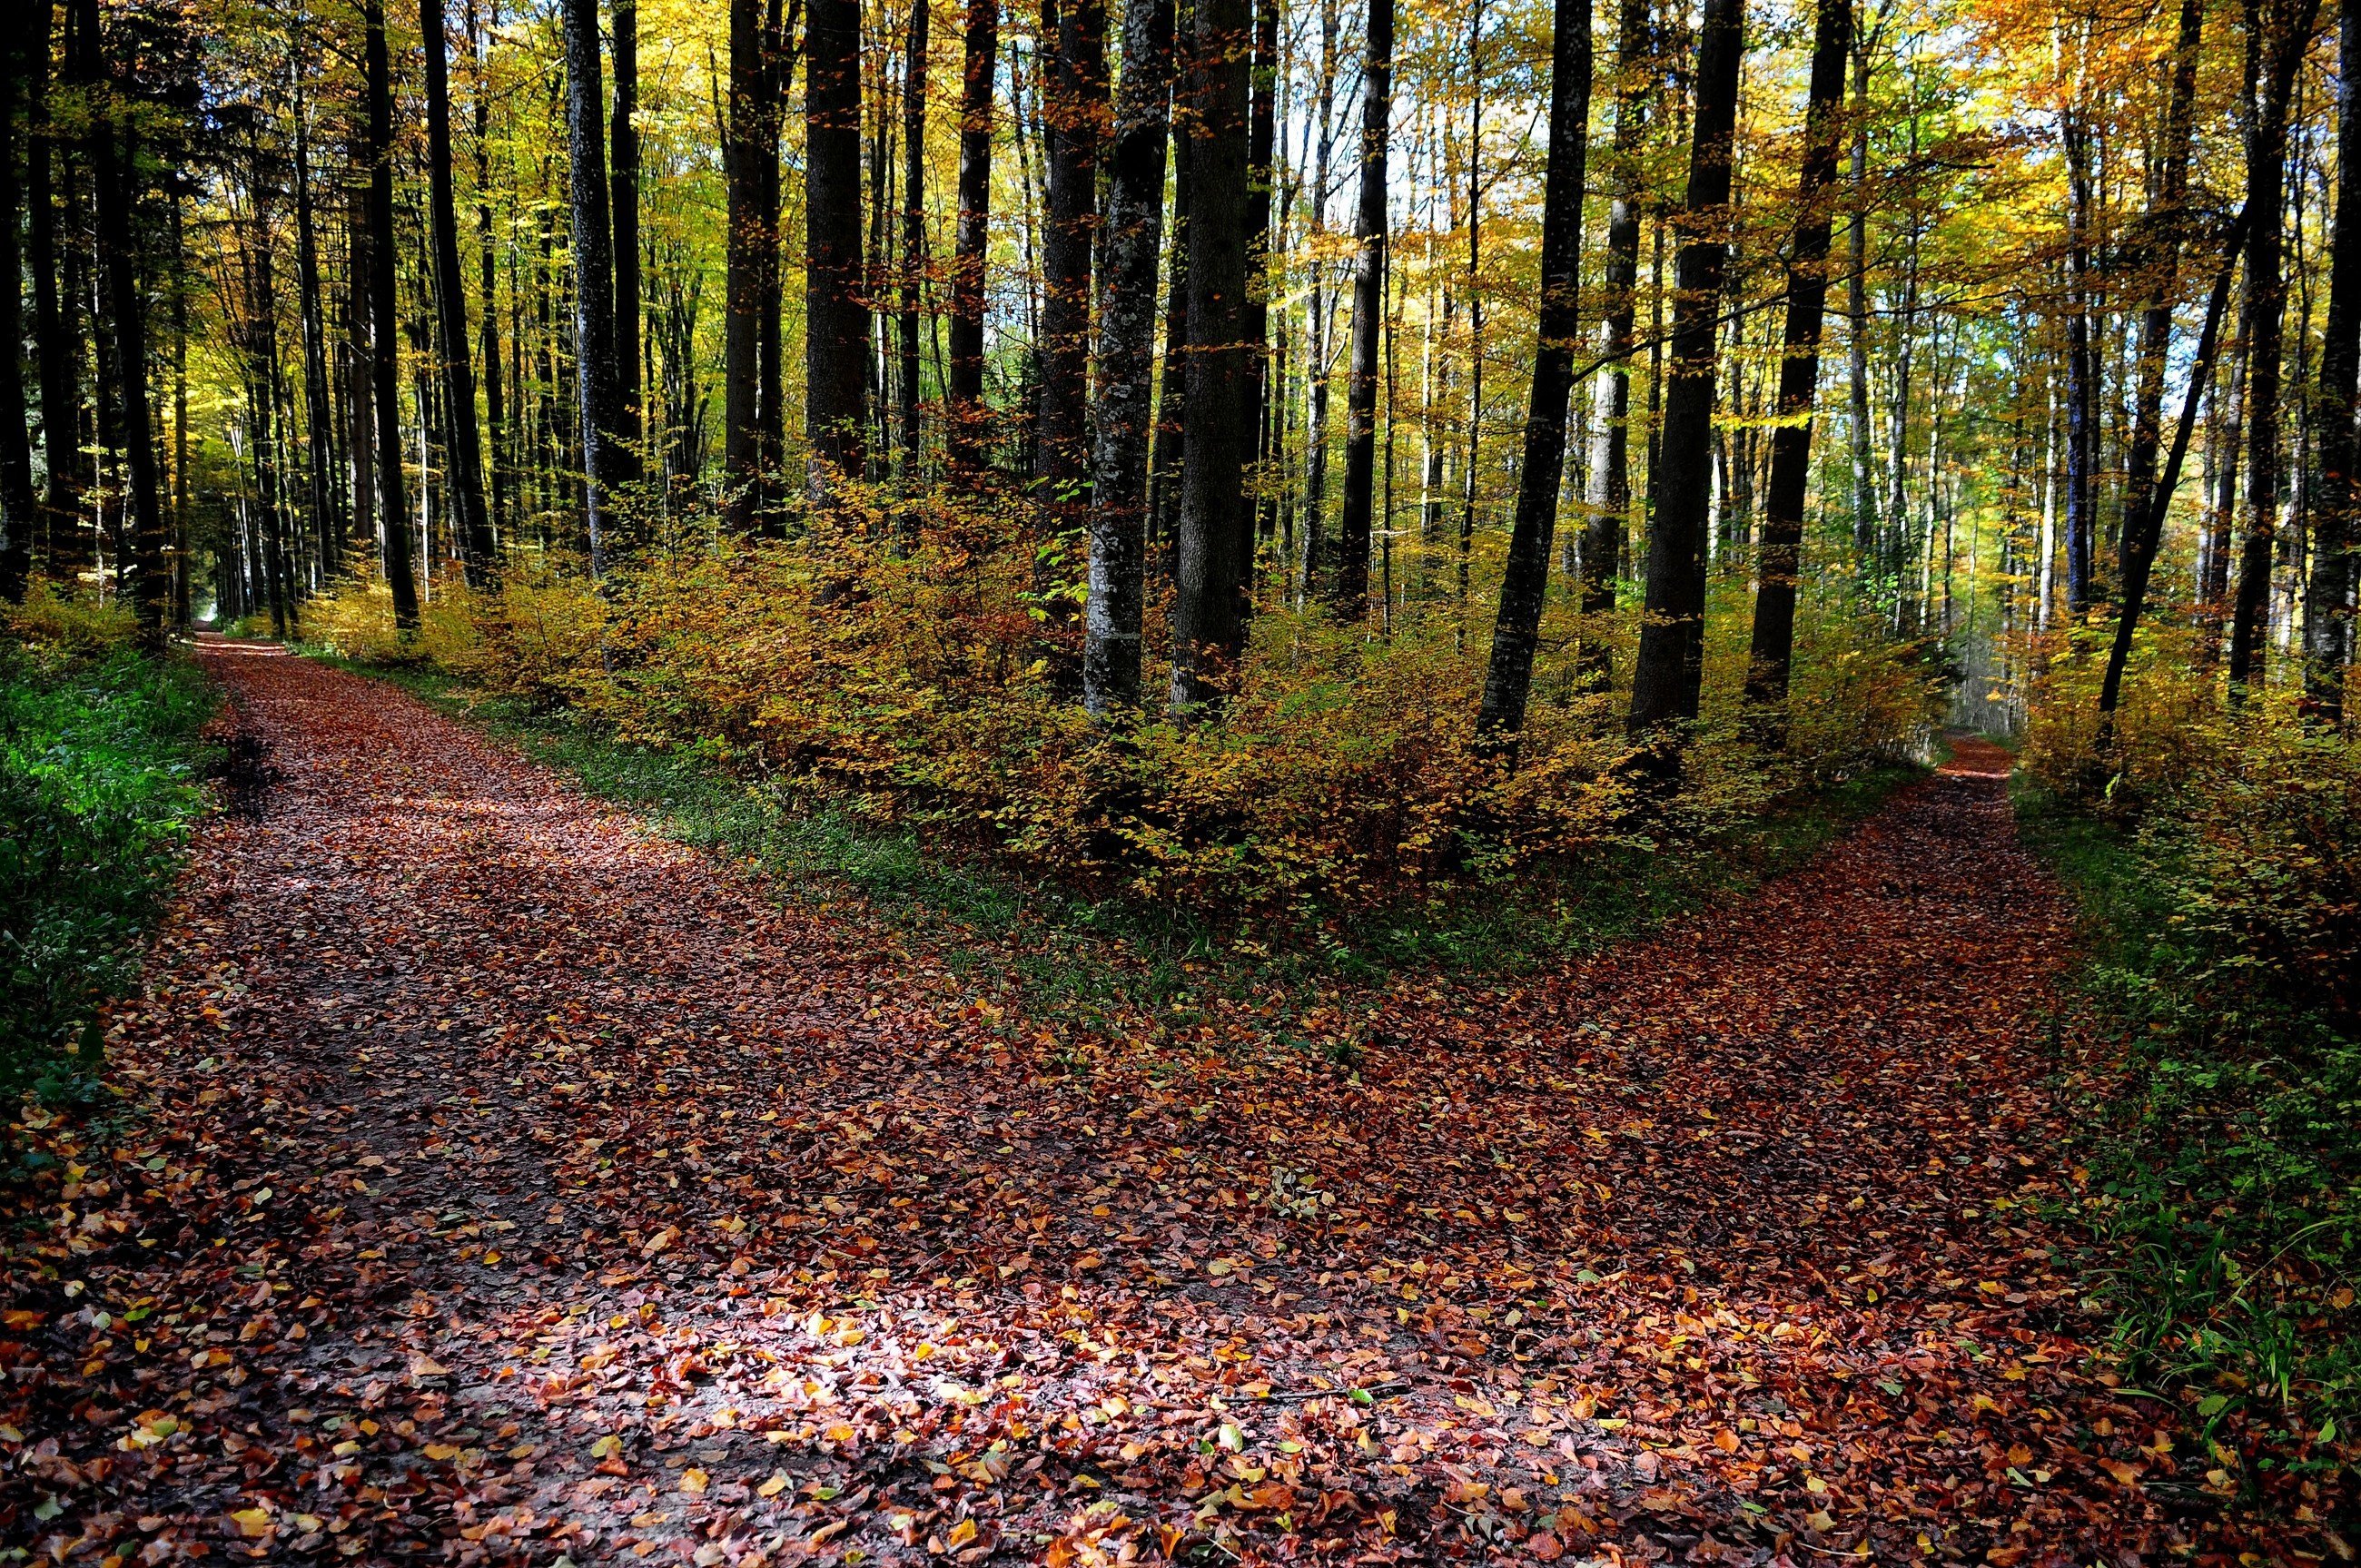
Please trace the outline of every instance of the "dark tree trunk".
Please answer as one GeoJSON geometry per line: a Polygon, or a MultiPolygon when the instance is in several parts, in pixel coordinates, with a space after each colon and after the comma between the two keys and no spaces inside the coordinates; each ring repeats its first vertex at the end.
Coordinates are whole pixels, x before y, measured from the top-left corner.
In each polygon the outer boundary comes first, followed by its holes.
{"type": "Polygon", "coordinates": [[[1084,707],[1099,719],[1137,707],[1139,700],[1148,448],[1152,413],[1154,358],[1174,19],[1173,0],[1129,0],[1125,19],[1126,49],[1115,124],[1106,216],[1107,243],[1101,315],[1097,419],[1082,672],[1084,707]]]}
{"type": "Polygon", "coordinates": [[[1848,225],[1847,294],[1848,415],[1856,568],[1865,587],[1875,576],[1879,521],[1873,464],[1869,363],[1867,279],[1869,193],[1868,189],[1870,43],[1856,15],[1853,46],[1852,121],[1849,172],[1852,207],[1848,225]]]}
{"type": "Polygon", "coordinates": [[[63,257],[59,243],[57,201],[52,180],[53,161],[60,150],[48,113],[54,0],[36,0],[39,27],[30,29],[26,140],[28,262],[33,284],[36,356],[46,475],[46,532],[52,541],[47,564],[50,572],[70,575],[80,555],[71,543],[77,527],[85,463],[80,442],[81,407],[78,359],[68,313],[74,308],[71,291],[61,288],[63,257]]]}
{"type": "MultiPolygon", "coordinates": [[[[1254,69],[1250,104],[1247,222],[1248,273],[1245,333],[1249,348],[1257,462],[1268,457],[1265,434],[1271,418],[1273,364],[1269,343],[1269,251],[1277,133],[1276,104],[1279,59],[1280,0],[1257,0],[1254,69]]],[[[1240,518],[1241,527],[1251,531],[1241,544],[1241,586],[1250,610],[1253,601],[1252,587],[1257,540],[1273,532],[1276,495],[1267,483],[1258,486],[1253,515],[1240,518]]]]}
{"type": "Polygon", "coordinates": [[[1195,0],[1188,68],[1188,104],[1194,129],[1189,237],[1189,349],[1185,372],[1187,445],[1182,466],[1171,707],[1179,713],[1218,708],[1242,651],[1245,625],[1238,556],[1245,467],[1252,454],[1248,345],[1244,341],[1251,16],[1246,0],[1195,0]]]}
{"type": "Polygon", "coordinates": [[[1543,202],[1538,339],[1514,519],[1477,728],[1480,737],[1510,743],[1524,723],[1562,479],[1577,333],[1582,205],[1592,75],[1590,0],[1558,0],[1554,8],[1550,136],[1543,202]]]}
{"type": "Polygon", "coordinates": [[[860,9],[856,0],[811,0],[806,46],[807,241],[806,414],[810,457],[809,491],[815,500],[827,497],[840,480],[862,478],[865,468],[865,363],[870,315],[862,297],[862,236],[861,160],[862,102],[860,9]]]}
{"type": "Polygon", "coordinates": [[[2352,657],[2356,442],[2355,433],[2356,386],[2361,386],[2361,0],[2344,0],[2340,7],[2339,65],[2337,82],[2337,181],[2326,327],[2320,368],[2321,422],[2319,501],[2315,513],[2314,558],[2305,612],[2305,696],[2325,724],[2339,727],[2345,716],[2345,671],[2352,657]]]}
{"type": "Polygon", "coordinates": [[[2280,454],[2280,395],[2286,282],[2280,268],[2289,107],[2297,71],[2307,48],[2319,0],[2250,0],[2249,28],[2259,27],[2269,69],[2247,125],[2246,312],[2248,320],[2246,522],[2240,554],[2228,663],[2231,700],[2241,700],[2248,685],[2261,684],[2273,549],[2277,532],[2280,454]]]}
{"type": "MultiPolygon", "coordinates": [[[[796,13],[788,11],[783,23],[783,0],[767,0],[763,34],[770,65],[763,148],[757,163],[760,184],[757,210],[768,215],[768,241],[757,308],[757,465],[774,531],[785,523],[776,511],[785,491],[785,431],[784,390],[785,376],[784,334],[785,281],[781,144],[784,128],[787,86],[794,73],[796,13]]],[[[856,246],[851,265],[857,266],[857,200],[854,196],[856,246]]],[[[857,104],[851,119],[857,142],[857,104]]]]}
{"type": "Polygon", "coordinates": [[[363,151],[368,176],[367,204],[368,257],[366,266],[369,299],[372,401],[375,417],[375,459],[384,544],[383,566],[391,592],[397,629],[406,633],[418,626],[418,598],[404,492],[401,436],[397,393],[399,355],[391,157],[391,80],[382,0],[363,0],[367,129],[363,151]]]}
{"type": "MultiPolygon", "coordinates": [[[[1375,488],[1376,407],[1388,265],[1388,168],[1394,23],[1394,0],[1368,0],[1354,288],[1354,323],[1348,367],[1344,479],[1337,529],[1337,561],[1331,598],[1338,620],[1352,624],[1366,618],[1375,488]]],[[[1570,137],[1576,173],[1564,199],[1571,208],[1576,248],[1554,258],[1563,269],[1569,313],[1560,323],[1569,334],[1576,329],[1570,313],[1579,251],[1580,168],[1586,145],[1590,70],[1587,0],[1570,0],[1558,7],[1561,32],[1554,69],[1563,73],[1575,57],[1566,53],[1565,33],[1579,32],[1578,85],[1554,80],[1552,93],[1551,191],[1555,192],[1561,129],[1570,137]],[[1578,92],[1577,119],[1568,127],[1561,122],[1562,94],[1578,92]]],[[[1565,394],[1559,391],[1548,521],[1554,521],[1555,476],[1563,461],[1565,394]]],[[[1556,284],[1549,239],[1552,213],[1544,211],[1543,316],[1550,319],[1550,292],[1556,284]]],[[[1536,367],[1536,419],[1541,416],[1544,368],[1536,367]]],[[[1571,367],[1570,344],[1557,370],[1562,378],[1571,367]]],[[[1546,320],[1543,331],[1546,355],[1551,329],[1546,320]]],[[[1546,524],[1542,573],[1546,573],[1546,524]]]]}
{"type": "Polygon", "coordinates": [[[609,174],[613,278],[613,351],[617,381],[612,464],[617,484],[635,484],[642,472],[642,389],[641,374],[642,299],[640,201],[640,140],[635,120],[638,94],[636,0],[613,0],[609,13],[614,81],[610,132],[612,167],[609,174]]]}
{"type": "MultiPolygon", "coordinates": [[[[1186,365],[1189,338],[1188,315],[1189,215],[1194,189],[1193,168],[1197,134],[1184,120],[1176,116],[1172,135],[1173,195],[1167,247],[1169,252],[1162,382],[1150,457],[1150,537],[1168,552],[1167,569],[1177,573],[1180,481],[1186,442],[1186,365]]],[[[1194,13],[1176,5],[1176,93],[1186,91],[1194,13]]],[[[1268,303],[1263,306],[1267,329],[1268,303]]]]}
{"type": "MultiPolygon", "coordinates": [[[[2092,603],[2097,462],[2097,360],[2092,344],[2092,214],[2093,194],[2088,130],[2079,110],[2070,109],[2062,118],[2069,181],[2068,247],[2069,294],[2067,321],[2066,545],[2069,610],[2078,619],[2092,603]]],[[[1902,510],[1897,504],[1894,521],[1899,529],[1902,510]]]]}
{"type": "Polygon", "coordinates": [[[493,582],[497,565],[482,478],[482,459],[451,165],[451,134],[445,19],[442,0],[420,0],[428,115],[429,214],[437,315],[437,345],[443,364],[445,418],[446,504],[455,521],[468,586],[481,591],[493,582]]]}
{"type": "MultiPolygon", "coordinates": [[[[481,344],[489,455],[485,477],[494,551],[511,524],[508,504],[509,464],[503,461],[507,427],[497,305],[497,248],[490,192],[489,43],[478,25],[474,0],[467,0],[467,35],[475,72],[473,100],[480,297],[482,301],[481,344]]],[[[491,21],[497,27],[500,15],[496,2],[491,21]]]]}
{"type": "Polygon", "coordinates": [[[1681,247],[1661,437],[1662,472],[1651,529],[1646,576],[1646,620],[1640,637],[1629,723],[1634,736],[1645,736],[1697,717],[1701,686],[1706,576],[1706,542],[1719,334],[1717,318],[1727,259],[1725,232],[1731,181],[1732,143],[1743,34],[1743,0],[1707,0],[1698,42],[1692,145],[1686,206],[1688,237],[1681,247]]]}
{"type": "Polygon", "coordinates": [[[1051,684],[1063,696],[1080,695],[1080,662],[1068,559],[1090,509],[1090,356],[1093,260],[1098,225],[1096,185],[1106,92],[1104,0],[1042,0],[1042,37],[1056,48],[1041,100],[1046,141],[1047,211],[1042,247],[1043,302],[1038,343],[1040,382],[1035,451],[1040,547],[1037,549],[1034,587],[1051,684]]]}
{"type": "Polygon", "coordinates": [[[21,264],[18,248],[20,198],[16,170],[17,149],[28,146],[29,137],[18,127],[18,83],[28,72],[47,66],[24,58],[32,40],[12,33],[0,58],[0,598],[20,603],[26,592],[38,506],[32,481],[30,434],[22,369],[21,264]]]}
{"type": "Polygon", "coordinates": [[[1795,607],[1827,288],[1826,263],[1832,237],[1829,202],[1836,180],[1852,20],[1850,0],[1819,0],[1802,163],[1799,170],[1795,236],[1787,272],[1787,304],[1768,492],[1765,499],[1746,692],[1751,701],[1769,707],[1785,701],[1792,659],[1795,607]]]}
{"type": "Polygon", "coordinates": [[[963,49],[957,225],[951,276],[949,334],[949,377],[945,429],[947,465],[955,476],[973,475],[982,466],[985,417],[983,406],[985,260],[988,249],[992,148],[999,11],[997,0],[967,0],[963,49]]]}
{"type": "Polygon", "coordinates": [[[351,509],[346,543],[355,551],[366,553],[377,548],[376,506],[379,485],[374,456],[376,441],[373,394],[375,358],[372,345],[373,287],[370,257],[372,242],[365,143],[354,148],[354,161],[364,170],[364,180],[347,191],[346,310],[346,447],[348,501],[351,509]]]}
{"type": "Polygon", "coordinates": [[[2134,417],[2125,454],[2125,475],[2118,573],[2127,593],[2137,547],[2133,523],[2149,514],[2160,435],[2166,363],[2178,285],[2198,58],[2204,16],[2204,0],[2182,0],[2158,171],[2144,234],[2131,248],[2130,269],[2145,284],[2148,302],[2142,319],[2134,417]]]}
{"type": "Polygon", "coordinates": [[[758,529],[766,511],[765,486],[773,482],[764,438],[763,343],[767,302],[779,294],[778,211],[765,168],[775,169],[778,115],[774,39],[764,21],[763,0],[730,0],[729,100],[722,149],[728,214],[726,247],[722,522],[732,532],[747,533],[758,529]]]}
{"type": "Polygon", "coordinates": [[[297,280],[303,368],[310,526],[317,539],[323,574],[331,577],[340,571],[341,520],[335,515],[333,490],[333,400],[327,368],[325,323],[310,164],[309,113],[302,84],[310,65],[299,49],[291,63],[296,79],[293,104],[295,124],[293,175],[297,227],[297,280]]]}
{"type": "Polygon", "coordinates": [[[192,622],[192,580],[191,493],[189,467],[187,349],[189,279],[183,221],[184,188],[181,178],[172,181],[170,209],[173,394],[172,512],[171,516],[173,626],[185,631],[192,622]]]}
{"type": "Polygon", "coordinates": [[[903,479],[913,488],[922,477],[920,412],[920,335],[921,295],[927,267],[925,220],[925,145],[930,0],[912,0],[904,76],[903,125],[905,156],[899,323],[899,409],[903,479]]]}
{"type": "Polygon", "coordinates": [[[1587,500],[1590,510],[1581,546],[1581,609],[1586,624],[1580,659],[1585,685],[1604,691],[1611,680],[1610,643],[1594,620],[1614,610],[1631,499],[1630,471],[1631,360],[1634,348],[1641,224],[1641,163],[1645,145],[1649,106],[1658,81],[1658,60],[1652,36],[1649,0],[1620,0],[1616,114],[1603,291],[1602,354],[1607,363],[1594,395],[1594,418],[1587,500]]]}
{"type": "Polygon", "coordinates": [[[585,487],[587,535],[593,579],[605,576],[613,492],[627,477],[621,437],[621,379],[617,359],[611,225],[606,163],[606,127],[601,118],[604,96],[597,0],[565,0],[563,12],[571,199],[577,414],[585,487]]]}

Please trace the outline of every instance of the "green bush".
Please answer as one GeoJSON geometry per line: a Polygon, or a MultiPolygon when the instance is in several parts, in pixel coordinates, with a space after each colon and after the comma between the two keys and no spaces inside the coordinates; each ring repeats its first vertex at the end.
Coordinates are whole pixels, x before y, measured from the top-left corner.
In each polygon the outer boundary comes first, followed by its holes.
{"type": "Polygon", "coordinates": [[[54,645],[0,640],[0,1103],[12,1104],[29,1089],[55,1103],[86,1093],[100,1058],[94,1018],[101,1003],[128,987],[142,958],[149,927],[176,875],[191,829],[204,806],[202,731],[214,707],[214,695],[199,671],[185,659],[144,657],[126,650],[77,653],[54,645]]]}

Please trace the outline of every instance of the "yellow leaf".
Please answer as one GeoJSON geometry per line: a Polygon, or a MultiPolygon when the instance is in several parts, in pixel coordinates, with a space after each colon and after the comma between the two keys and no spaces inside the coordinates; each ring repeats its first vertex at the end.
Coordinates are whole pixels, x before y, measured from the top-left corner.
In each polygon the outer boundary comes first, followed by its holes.
{"type": "Polygon", "coordinates": [[[764,1498],[775,1497],[790,1485],[790,1478],[783,1472],[776,1472],[757,1488],[757,1495],[764,1498]]]}
{"type": "Polygon", "coordinates": [[[620,1437],[611,1434],[601,1437],[591,1445],[590,1453],[592,1457],[602,1459],[612,1456],[619,1453],[622,1445],[620,1437]]]}
{"type": "Polygon", "coordinates": [[[418,1377],[449,1376],[449,1369],[423,1354],[413,1353],[409,1359],[409,1367],[411,1375],[418,1377]]]}
{"type": "Polygon", "coordinates": [[[457,1457],[462,1451],[460,1447],[455,1445],[440,1443],[427,1444],[423,1451],[428,1458],[439,1461],[446,1461],[457,1457]]]}
{"type": "Polygon", "coordinates": [[[1736,1453],[1741,1445],[1735,1432],[1724,1428],[1716,1436],[1714,1440],[1715,1446],[1725,1453],[1736,1453]]]}
{"type": "Polygon", "coordinates": [[[2141,1467],[2118,1460],[2103,1459],[2098,1462],[2101,1468],[2124,1486],[2132,1486],[2137,1484],[2141,1467]]]}
{"type": "Polygon", "coordinates": [[[1815,1531],[1825,1532],[1834,1528],[1836,1520],[1826,1509],[1819,1509],[1807,1516],[1805,1522],[1815,1531]]]}
{"type": "Polygon", "coordinates": [[[242,1538],[254,1540],[261,1539],[271,1533],[271,1519],[267,1509],[260,1508],[234,1511],[229,1517],[237,1526],[242,1538]]]}
{"type": "Polygon", "coordinates": [[[948,1541],[952,1548],[956,1549],[974,1540],[978,1532],[974,1521],[971,1519],[960,1520],[949,1533],[948,1541]]]}
{"type": "Polygon", "coordinates": [[[707,1488],[708,1474],[701,1468],[690,1467],[682,1475],[679,1490],[693,1495],[702,1495],[707,1488]]]}

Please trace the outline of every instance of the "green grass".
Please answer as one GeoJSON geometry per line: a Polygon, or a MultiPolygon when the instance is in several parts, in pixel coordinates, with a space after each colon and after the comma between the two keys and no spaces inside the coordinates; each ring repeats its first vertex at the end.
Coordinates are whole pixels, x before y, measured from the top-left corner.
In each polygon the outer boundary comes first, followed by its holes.
{"type": "Polygon", "coordinates": [[[101,1005],[133,983],[152,927],[180,868],[192,828],[205,807],[203,727],[214,709],[215,695],[196,667],[183,657],[149,658],[125,652],[75,661],[0,641],[0,1104],[12,1106],[29,1090],[51,1105],[81,1102],[93,1093],[102,1054],[94,1019],[101,1005]]]}
{"type": "Polygon", "coordinates": [[[2097,1288],[2114,1310],[2116,1340],[2136,1378],[2189,1388],[2202,1418],[2242,1406],[2271,1419],[2350,1430],[2361,1416],[2361,1353],[2353,1298],[2361,1267],[2361,1049],[2191,916],[2191,885],[2169,817],[2143,832],[2090,817],[2055,800],[2027,795],[2018,802],[2024,838],[2048,859],[2080,902],[2087,956],[2078,989],[2117,1057],[2098,1065],[2078,1157],[2089,1166],[2099,1203],[2081,1216],[2094,1228],[2097,1288]]]}
{"type": "Polygon", "coordinates": [[[482,693],[432,669],[364,667],[326,661],[392,683],[576,778],[590,794],[642,813],[675,839],[759,868],[783,896],[869,920],[939,951],[954,970],[1020,992],[1031,1020],[1089,1031],[1153,1017],[1158,1036],[1207,1021],[1218,1005],[1245,1003],[1265,1013],[1271,1034],[1317,1047],[1348,1064],[1358,1049],[1369,1007],[1340,1008],[1342,993],[1366,993],[1398,974],[1513,976],[1604,947],[1804,863],[1919,770],[1884,770],[1788,806],[1711,843],[1625,845],[1499,885],[1455,888],[1379,911],[1281,925],[1211,920],[1200,912],[1081,896],[1047,880],[1022,875],[995,857],[809,798],[808,793],[739,774],[697,747],[666,752],[619,742],[597,725],[482,693]]]}

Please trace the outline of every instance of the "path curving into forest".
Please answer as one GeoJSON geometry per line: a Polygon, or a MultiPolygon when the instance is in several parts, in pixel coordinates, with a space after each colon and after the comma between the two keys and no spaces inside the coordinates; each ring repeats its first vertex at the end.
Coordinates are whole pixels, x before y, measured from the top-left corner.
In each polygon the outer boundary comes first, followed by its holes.
{"type": "Polygon", "coordinates": [[[250,805],[207,826],[142,1000],[113,1014],[110,1056],[131,1110],[104,1142],[60,1124],[21,1135],[66,1158],[29,1188],[57,1227],[9,1241],[0,1539],[152,1563],[205,1549],[291,1562],[1059,1562],[1227,1553],[1250,1561],[1903,1561],[2131,1562],[2291,1540],[2217,1516],[2203,1456],[2156,1447],[2158,1407],[2113,1386],[2049,1205],[2080,1201],[2052,1091],[2051,988],[2070,957],[2069,911],[2011,832],[2004,753],[1975,741],[1800,874],[1565,973],[1510,985],[1406,985],[1369,996],[1384,1042],[1351,1071],[1297,1049],[1199,1058],[1075,1050],[868,926],[798,909],[397,691],[255,643],[201,646],[268,765],[250,805]]]}

